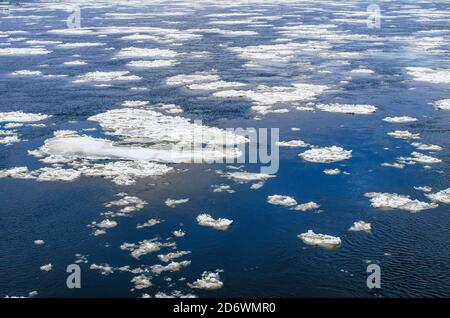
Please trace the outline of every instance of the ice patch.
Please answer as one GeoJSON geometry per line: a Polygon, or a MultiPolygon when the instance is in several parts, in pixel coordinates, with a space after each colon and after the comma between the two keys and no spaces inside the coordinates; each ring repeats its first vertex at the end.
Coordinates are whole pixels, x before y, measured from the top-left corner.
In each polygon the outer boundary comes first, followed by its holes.
{"type": "Polygon", "coordinates": [[[310,145],[301,140],[291,140],[289,141],[282,141],[276,142],[276,145],[280,147],[298,148],[299,147],[307,147],[310,145]]]}
{"type": "Polygon", "coordinates": [[[356,221],[358,222],[354,222],[353,224],[349,229],[349,231],[357,232],[362,231],[371,233],[371,224],[363,221],[356,221]]]}
{"type": "Polygon", "coordinates": [[[211,215],[204,213],[206,214],[201,214],[197,216],[197,220],[198,224],[204,226],[211,227],[217,230],[221,230],[224,231],[228,229],[229,227],[233,222],[234,221],[225,218],[213,219],[211,215]]]}
{"type": "Polygon", "coordinates": [[[320,207],[320,205],[315,202],[311,201],[306,203],[296,205],[296,206],[292,208],[293,210],[305,212],[311,210],[319,209],[320,207]]]}
{"type": "Polygon", "coordinates": [[[135,227],[138,229],[146,228],[147,227],[151,227],[156,225],[162,222],[160,221],[152,218],[141,224],[139,224],[135,227]]]}
{"type": "Polygon", "coordinates": [[[48,272],[52,270],[52,264],[47,264],[42,266],[39,268],[43,271],[44,271],[48,272]]]}
{"type": "Polygon", "coordinates": [[[43,75],[44,74],[40,71],[24,70],[19,70],[11,73],[11,75],[15,76],[28,77],[38,77],[43,75]]]}
{"type": "Polygon", "coordinates": [[[446,204],[450,204],[450,188],[443,190],[436,193],[426,195],[429,199],[435,202],[440,202],[446,204]]]}
{"type": "Polygon", "coordinates": [[[329,112],[340,113],[360,115],[368,115],[374,113],[377,109],[376,107],[371,105],[351,104],[340,104],[336,103],[334,104],[320,104],[316,105],[317,108],[322,111],[329,112]]]}
{"type": "Polygon", "coordinates": [[[397,130],[395,131],[386,133],[390,136],[399,139],[420,139],[420,134],[418,133],[412,133],[406,130],[397,130]]]}
{"type": "Polygon", "coordinates": [[[429,68],[423,67],[407,67],[406,69],[409,75],[413,77],[417,81],[427,82],[431,83],[440,84],[450,84],[450,69],[439,69],[437,70],[429,68]]]}
{"type": "Polygon", "coordinates": [[[15,48],[9,47],[7,48],[0,48],[0,56],[22,56],[39,55],[43,55],[48,54],[52,52],[44,48],[26,48],[20,47],[22,48],[15,48]]]}
{"type": "Polygon", "coordinates": [[[325,169],[323,172],[328,175],[337,175],[341,174],[341,170],[337,168],[333,169],[325,169]]]}
{"type": "Polygon", "coordinates": [[[317,234],[312,231],[313,230],[308,230],[308,232],[300,234],[298,236],[305,244],[322,247],[323,248],[336,248],[340,247],[342,242],[341,241],[340,237],[330,236],[332,235],[317,234]]]}
{"type": "Polygon", "coordinates": [[[383,118],[383,121],[390,123],[407,123],[416,122],[417,120],[418,119],[413,117],[407,116],[400,116],[398,117],[387,117],[383,118]]]}
{"type": "Polygon", "coordinates": [[[433,106],[438,109],[446,110],[450,110],[450,99],[442,99],[444,100],[439,100],[432,103],[433,106]]]}
{"type": "Polygon", "coordinates": [[[371,202],[372,207],[385,210],[389,210],[396,209],[405,210],[413,213],[420,212],[424,210],[431,209],[438,207],[438,205],[434,203],[429,203],[411,199],[408,196],[396,194],[373,192],[365,193],[365,196],[369,198],[371,202]]]}
{"type": "Polygon", "coordinates": [[[220,279],[220,272],[222,272],[222,270],[217,270],[214,272],[208,272],[206,271],[202,273],[201,278],[192,283],[187,283],[190,288],[198,289],[211,290],[219,289],[223,287],[223,283],[220,279]]]}
{"type": "Polygon", "coordinates": [[[160,274],[163,272],[167,271],[174,272],[178,271],[191,264],[191,261],[183,261],[179,262],[172,262],[165,266],[159,264],[151,266],[151,271],[156,274],[160,274]]]}
{"type": "Polygon", "coordinates": [[[168,198],[167,200],[166,198],[165,204],[169,207],[174,208],[178,205],[186,203],[189,201],[189,198],[183,199],[172,199],[168,198]]]}
{"type": "Polygon", "coordinates": [[[297,201],[293,198],[288,196],[278,195],[267,196],[267,202],[274,205],[279,205],[287,207],[291,207],[297,205],[297,201]]]}
{"type": "Polygon", "coordinates": [[[440,146],[431,144],[426,144],[420,143],[414,142],[416,143],[412,143],[411,145],[419,150],[426,151],[441,151],[444,149],[440,146]]]}
{"type": "Polygon", "coordinates": [[[117,57],[122,58],[133,58],[137,57],[152,58],[156,59],[159,58],[172,58],[177,57],[178,53],[172,50],[168,49],[150,48],[145,48],[129,47],[127,48],[122,48],[117,55],[117,57]]]}
{"type": "Polygon", "coordinates": [[[21,111],[16,111],[14,112],[0,112],[0,122],[18,122],[22,123],[31,122],[36,122],[40,121],[45,120],[51,117],[50,115],[47,115],[39,113],[25,113],[21,111]]]}
{"type": "Polygon", "coordinates": [[[171,59],[167,60],[158,60],[148,61],[144,60],[132,61],[126,64],[128,67],[137,68],[154,68],[167,67],[171,67],[176,65],[180,63],[175,60],[171,59]]]}
{"type": "Polygon", "coordinates": [[[79,76],[77,80],[73,81],[73,83],[78,83],[99,82],[103,82],[124,81],[137,81],[143,79],[136,75],[132,75],[127,71],[108,72],[98,71],[92,71],[94,72],[89,72],[83,75],[79,76]]]}
{"type": "Polygon", "coordinates": [[[350,150],[348,151],[340,147],[334,146],[329,147],[317,148],[310,149],[298,155],[305,160],[310,162],[321,163],[331,163],[349,159],[352,157],[352,151],[350,150]]]}
{"type": "Polygon", "coordinates": [[[178,251],[176,252],[171,252],[167,254],[159,254],[158,257],[162,262],[169,262],[174,259],[179,258],[183,256],[187,255],[191,253],[190,251],[178,251]]]}

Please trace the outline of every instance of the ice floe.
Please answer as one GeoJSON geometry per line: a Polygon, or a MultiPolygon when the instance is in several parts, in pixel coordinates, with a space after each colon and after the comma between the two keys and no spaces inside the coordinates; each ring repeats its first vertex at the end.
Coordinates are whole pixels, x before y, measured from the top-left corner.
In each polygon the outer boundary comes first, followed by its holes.
{"type": "Polygon", "coordinates": [[[174,259],[182,257],[191,253],[190,251],[178,251],[176,252],[171,252],[167,254],[159,254],[158,257],[160,260],[167,263],[174,259]]]}
{"type": "Polygon", "coordinates": [[[442,151],[443,149],[442,147],[437,145],[431,144],[426,144],[415,142],[413,143],[411,143],[411,145],[419,150],[426,151],[442,151]]]}
{"type": "Polygon", "coordinates": [[[102,275],[109,275],[114,273],[114,268],[107,264],[94,264],[96,263],[90,265],[90,267],[91,270],[98,270],[101,274],[102,275]]]}
{"type": "Polygon", "coordinates": [[[315,210],[320,208],[320,205],[313,201],[310,201],[310,202],[299,204],[295,206],[292,208],[293,210],[305,212],[311,210],[315,210]]]}
{"type": "Polygon", "coordinates": [[[274,205],[279,205],[287,207],[291,207],[297,205],[297,201],[293,198],[288,196],[278,195],[272,195],[267,197],[267,202],[274,205]]]}
{"type": "Polygon", "coordinates": [[[387,210],[397,209],[404,210],[415,213],[420,212],[424,210],[436,208],[438,205],[435,203],[431,203],[420,201],[416,199],[411,199],[409,196],[396,194],[375,192],[371,192],[369,193],[365,193],[365,196],[369,198],[371,202],[372,207],[380,209],[387,210]]]}
{"type": "Polygon", "coordinates": [[[433,106],[438,109],[449,110],[450,110],[450,99],[442,99],[444,100],[439,100],[432,103],[433,106]]]}
{"type": "Polygon", "coordinates": [[[14,122],[18,123],[37,122],[42,121],[47,119],[51,117],[50,115],[47,115],[39,113],[27,113],[20,111],[17,111],[13,112],[0,112],[0,122],[14,122]]]}
{"type": "Polygon", "coordinates": [[[450,69],[434,69],[423,67],[407,67],[406,69],[409,75],[410,75],[417,81],[427,82],[431,83],[440,84],[440,83],[445,84],[450,84],[450,69]]]}
{"type": "Polygon", "coordinates": [[[173,261],[166,265],[161,265],[159,264],[151,266],[151,271],[156,274],[160,274],[163,272],[167,271],[174,272],[178,271],[191,264],[191,261],[185,261],[177,262],[173,261]]]}
{"type": "Polygon", "coordinates": [[[171,67],[176,65],[180,63],[175,60],[171,59],[167,60],[151,60],[153,61],[141,60],[131,61],[125,65],[129,66],[127,67],[138,68],[154,68],[171,67]]]}
{"type": "Polygon", "coordinates": [[[180,238],[180,237],[184,237],[186,233],[180,229],[181,230],[176,230],[172,231],[172,233],[175,237],[180,238]]]}
{"type": "Polygon", "coordinates": [[[45,243],[45,241],[40,239],[36,239],[38,240],[34,240],[34,244],[37,245],[44,245],[45,243]]]}
{"type": "Polygon", "coordinates": [[[292,148],[303,147],[307,147],[310,145],[301,140],[291,140],[289,141],[282,141],[276,142],[276,145],[280,147],[287,147],[292,148]]]}
{"type": "Polygon", "coordinates": [[[333,169],[327,169],[323,170],[324,173],[328,175],[337,175],[341,174],[341,170],[337,168],[333,169]]]}
{"type": "Polygon", "coordinates": [[[19,70],[11,73],[11,75],[15,76],[28,77],[38,77],[43,75],[44,74],[40,71],[24,70],[19,70]]]}
{"type": "Polygon", "coordinates": [[[217,270],[214,272],[208,272],[206,271],[202,273],[201,278],[192,283],[187,283],[190,288],[198,289],[211,290],[219,289],[223,287],[223,283],[221,280],[220,276],[220,272],[222,272],[222,270],[217,270]]]}
{"type": "Polygon", "coordinates": [[[153,59],[162,58],[175,58],[178,54],[177,52],[169,49],[149,48],[126,47],[128,48],[122,48],[117,55],[117,57],[122,58],[133,58],[140,57],[153,59]]]}
{"type": "Polygon", "coordinates": [[[134,288],[139,290],[147,288],[151,286],[152,286],[151,279],[149,276],[142,274],[137,276],[136,276],[131,279],[131,283],[135,284],[134,285],[134,288]]]}
{"type": "Polygon", "coordinates": [[[363,221],[357,221],[353,223],[353,224],[349,229],[349,231],[356,232],[362,231],[366,232],[370,232],[371,230],[371,224],[363,221]]]}
{"type": "Polygon", "coordinates": [[[443,190],[436,193],[429,194],[425,195],[431,200],[435,202],[440,202],[446,204],[450,204],[450,188],[443,190]]]}
{"type": "Polygon", "coordinates": [[[204,213],[197,216],[197,220],[198,224],[204,226],[213,228],[217,230],[221,230],[224,231],[228,229],[229,227],[233,222],[234,221],[225,218],[221,218],[215,219],[209,214],[204,213]]]}
{"type": "Polygon", "coordinates": [[[228,185],[224,184],[219,184],[217,185],[212,185],[213,192],[219,193],[223,192],[232,193],[236,192],[228,185]]]}
{"type": "Polygon", "coordinates": [[[52,270],[52,264],[47,264],[42,266],[39,268],[43,271],[44,271],[48,272],[52,270]]]}
{"type": "Polygon", "coordinates": [[[349,159],[352,157],[352,150],[346,150],[340,147],[334,146],[330,147],[314,148],[299,154],[299,156],[305,160],[310,162],[321,163],[331,163],[349,159]]]}
{"type": "Polygon", "coordinates": [[[151,218],[145,222],[136,226],[137,229],[143,229],[141,228],[151,227],[156,225],[162,222],[157,219],[151,218]]]}
{"type": "Polygon", "coordinates": [[[44,55],[48,54],[52,52],[44,48],[23,48],[25,47],[17,48],[10,47],[6,48],[0,48],[0,56],[23,56],[40,55],[44,55]]]}
{"type": "Polygon", "coordinates": [[[413,133],[406,130],[395,130],[397,131],[388,132],[387,134],[392,137],[399,139],[420,139],[420,134],[418,133],[413,133]]]}
{"type": "Polygon", "coordinates": [[[77,83],[100,82],[104,82],[125,81],[137,81],[143,79],[136,75],[132,75],[127,71],[113,71],[109,72],[105,71],[93,71],[77,77],[79,78],[75,80],[74,79],[73,83],[77,83]]]}
{"type": "Polygon", "coordinates": [[[378,109],[374,106],[370,105],[352,104],[340,104],[337,103],[333,104],[320,104],[316,105],[316,108],[322,111],[329,112],[340,113],[360,115],[367,115],[371,114],[377,110],[378,109]]]}
{"type": "Polygon", "coordinates": [[[168,198],[167,200],[166,198],[165,204],[169,207],[174,208],[178,205],[186,203],[189,201],[189,198],[179,199],[172,199],[168,198]]]}
{"type": "Polygon", "coordinates": [[[390,123],[407,123],[416,122],[417,120],[418,119],[413,117],[407,116],[400,116],[398,117],[387,117],[383,118],[383,121],[390,123]]]}
{"type": "Polygon", "coordinates": [[[312,230],[308,230],[308,232],[301,234],[297,236],[306,244],[326,248],[335,248],[340,247],[342,242],[341,241],[340,237],[330,236],[332,235],[318,234],[314,233],[312,230]]]}

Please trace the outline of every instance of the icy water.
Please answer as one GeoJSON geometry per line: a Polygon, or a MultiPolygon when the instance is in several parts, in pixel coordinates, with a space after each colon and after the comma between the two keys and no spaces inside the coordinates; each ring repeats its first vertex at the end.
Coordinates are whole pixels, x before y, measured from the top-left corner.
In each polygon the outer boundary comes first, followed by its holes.
{"type": "Polygon", "coordinates": [[[448,2],[408,1],[380,2],[381,24],[369,27],[367,1],[191,2],[77,2],[79,10],[71,3],[14,1],[1,7],[0,24],[0,264],[0,296],[26,296],[36,290],[38,297],[134,297],[190,294],[205,297],[450,297],[450,222],[449,199],[433,200],[426,196],[449,188],[450,109],[435,102],[450,99],[450,8],[448,2]],[[170,134],[175,130],[149,116],[124,117],[120,122],[133,127],[121,128],[89,118],[116,109],[155,111],[169,118],[180,116],[212,127],[279,128],[281,141],[302,140],[311,146],[300,148],[280,147],[279,170],[259,188],[224,177],[224,172],[259,172],[259,164],[202,164],[159,162],[158,168],[171,167],[175,169],[159,176],[137,176],[130,182],[120,182],[126,168],[116,171],[119,181],[105,175],[106,163],[133,161],[78,156],[89,172],[74,164],[72,157],[27,152],[41,147],[58,132],[66,150],[74,144],[66,136],[87,136],[112,140],[125,147],[164,148],[166,141],[157,139],[159,133],[182,139],[190,132],[181,130],[181,138],[170,134]],[[398,194],[433,206],[415,213],[403,208],[379,209],[364,194],[371,192],[398,194]],[[309,149],[334,146],[352,151],[351,158],[326,164],[307,161],[297,155],[309,149]],[[332,250],[306,244],[296,236],[309,230],[342,238],[341,247],[332,250]],[[125,206],[105,206],[124,192],[148,203],[125,216],[102,214],[125,206]],[[303,212],[266,202],[274,194],[294,197],[299,204],[314,201],[321,207],[303,212]],[[322,111],[320,104],[374,105],[377,111],[360,115],[322,111]],[[155,239],[161,249],[135,258],[121,244],[155,239]],[[234,221],[226,231],[199,225],[196,219],[202,212],[234,221]],[[168,265],[156,255],[189,250],[189,254],[171,260],[187,266],[158,273],[155,264],[168,265]],[[66,267],[78,260],[81,268],[81,289],[66,288],[66,267]],[[193,284],[205,271],[217,273],[224,285],[211,291],[193,284]],[[367,266],[374,263],[381,267],[381,289],[370,289],[366,286],[367,266]],[[186,80],[170,84],[170,77],[197,74],[208,89],[193,89],[186,80]],[[372,225],[370,233],[348,231],[354,222],[361,220],[372,225]],[[107,219],[118,223],[101,234],[101,227],[87,225],[107,219]],[[149,127],[155,139],[130,134],[129,130],[149,127]],[[384,117],[410,116],[417,121],[389,124],[384,117]],[[27,167],[26,178],[4,172],[15,167],[27,167]],[[44,167],[54,172],[44,181],[32,172],[44,167]],[[397,130],[420,135],[403,139],[387,134],[397,130]],[[414,161],[413,151],[432,157],[432,162],[414,161]],[[25,119],[18,111],[46,115],[38,120],[25,119]],[[171,208],[164,203],[169,198],[190,200],[171,208]],[[441,150],[420,150],[413,143],[441,146],[441,150]],[[213,185],[229,185],[234,192],[213,192],[213,185]],[[220,97],[221,92],[246,91],[246,96],[220,97]],[[151,282],[151,286],[135,286],[134,276],[151,282]],[[76,174],[65,182],[56,177],[64,171],[76,174]],[[142,228],[135,227],[153,218],[161,223],[142,228]],[[140,55],[135,48],[157,48],[171,51],[146,51],[140,55]],[[154,61],[145,67],[134,67],[132,61],[154,61]],[[324,174],[324,169],[341,169],[338,175],[324,174]],[[296,90],[291,91],[294,84],[312,84],[296,90]],[[184,237],[175,237],[172,231],[182,229],[184,237]],[[92,176],[93,164],[98,164],[98,176],[92,176]],[[421,186],[431,187],[428,193],[414,188],[421,186]],[[107,266],[107,272],[96,269],[96,265],[107,266]],[[103,78],[93,71],[130,73],[103,73],[103,78]],[[50,272],[39,268],[51,263],[50,272]],[[383,166],[397,162],[397,167],[383,166]]]}

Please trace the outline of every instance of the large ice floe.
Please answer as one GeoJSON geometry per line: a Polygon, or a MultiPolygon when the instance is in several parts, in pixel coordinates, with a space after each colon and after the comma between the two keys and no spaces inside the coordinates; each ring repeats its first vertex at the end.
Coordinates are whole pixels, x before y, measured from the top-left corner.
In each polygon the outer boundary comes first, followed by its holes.
{"type": "Polygon", "coordinates": [[[214,272],[208,272],[206,271],[202,273],[201,278],[198,279],[192,283],[187,283],[190,288],[198,289],[211,290],[219,289],[223,287],[223,282],[222,282],[220,277],[220,273],[224,271],[221,270],[217,270],[214,272]]]}
{"type": "Polygon", "coordinates": [[[42,121],[47,119],[52,116],[39,113],[27,113],[20,111],[17,111],[13,112],[0,112],[0,122],[9,122],[22,123],[37,122],[42,121]]]}
{"type": "Polygon", "coordinates": [[[406,69],[409,75],[410,75],[417,81],[427,82],[431,83],[440,84],[450,84],[450,69],[434,69],[423,67],[407,67],[406,69]]]}
{"type": "Polygon", "coordinates": [[[340,247],[342,242],[341,241],[340,237],[330,236],[332,235],[318,234],[314,233],[312,230],[308,230],[308,231],[297,236],[305,243],[305,244],[322,247],[323,248],[336,248],[340,247]]]}
{"type": "Polygon", "coordinates": [[[432,103],[433,106],[438,109],[446,110],[450,110],[450,99],[442,99],[444,100],[439,100],[432,103]]]}
{"type": "Polygon", "coordinates": [[[427,194],[426,196],[431,200],[435,202],[440,202],[446,204],[450,204],[450,188],[443,190],[436,193],[427,194]]]}
{"type": "Polygon", "coordinates": [[[437,203],[432,203],[420,201],[416,199],[411,199],[409,196],[396,194],[375,192],[371,192],[369,193],[365,193],[365,196],[369,198],[371,202],[372,207],[385,210],[391,210],[396,209],[408,211],[413,213],[420,212],[424,210],[431,209],[438,207],[437,203]]]}
{"type": "Polygon", "coordinates": [[[321,163],[331,163],[349,159],[352,157],[352,150],[346,150],[341,147],[333,146],[330,147],[314,148],[308,150],[298,155],[305,160],[310,162],[321,163]]]}
{"type": "Polygon", "coordinates": [[[316,108],[322,111],[326,112],[343,113],[347,114],[364,115],[368,115],[374,113],[377,109],[376,107],[371,105],[351,104],[342,104],[337,103],[333,104],[320,104],[316,105],[316,108]]]}
{"type": "Polygon", "coordinates": [[[43,55],[48,54],[52,52],[44,48],[22,48],[24,47],[18,48],[9,47],[7,48],[0,48],[0,56],[20,56],[39,55],[43,55]]]}
{"type": "Polygon", "coordinates": [[[221,230],[224,231],[228,229],[229,227],[233,222],[234,221],[225,218],[221,218],[215,219],[209,214],[204,213],[197,216],[197,220],[198,224],[203,226],[210,227],[217,230],[221,230]]]}

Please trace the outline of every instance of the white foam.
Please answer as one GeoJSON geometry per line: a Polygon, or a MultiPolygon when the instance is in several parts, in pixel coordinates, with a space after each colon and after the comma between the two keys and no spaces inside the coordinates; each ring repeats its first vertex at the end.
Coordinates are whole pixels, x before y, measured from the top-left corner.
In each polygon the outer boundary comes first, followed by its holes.
{"type": "Polygon", "coordinates": [[[430,203],[412,199],[408,196],[396,194],[375,192],[371,192],[369,193],[365,193],[365,196],[369,198],[371,202],[371,205],[375,208],[387,210],[397,209],[409,211],[414,213],[429,209],[436,208],[438,205],[434,203],[430,203]]]}
{"type": "Polygon", "coordinates": [[[224,218],[213,219],[211,215],[205,213],[197,216],[197,220],[198,224],[204,226],[211,227],[217,230],[221,230],[224,231],[228,229],[229,227],[233,222],[234,221],[224,218]]]}
{"type": "Polygon", "coordinates": [[[352,152],[350,149],[349,151],[337,146],[333,146],[329,147],[317,148],[310,149],[298,155],[305,160],[310,162],[321,163],[331,163],[349,159],[352,157],[352,152]]]}
{"type": "Polygon", "coordinates": [[[343,104],[336,103],[332,104],[320,104],[316,105],[317,108],[322,111],[329,112],[340,113],[360,115],[367,115],[371,114],[377,110],[378,109],[374,106],[370,105],[354,104],[343,104]]]}
{"type": "Polygon", "coordinates": [[[217,272],[208,272],[206,271],[202,273],[201,278],[192,283],[187,283],[190,288],[198,289],[211,290],[219,289],[223,287],[223,283],[220,279],[220,270],[215,271],[217,272]]]}
{"type": "Polygon", "coordinates": [[[371,224],[363,221],[357,221],[353,223],[353,224],[349,229],[349,231],[357,232],[359,231],[370,232],[371,230],[371,224]]]}
{"type": "Polygon", "coordinates": [[[65,49],[80,48],[93,47],[104,46],[105,44],[106,43],[94,42],[75,42],[71,43],[67,43],[59,44],[56,46],[59,48],[65,49]]]}
{"type": "Polygon", "coordinates": [[[63,65],[70,66],[77,66],[85,65],[89,64],[84,61],[78,60],[74,60],[72,61],[68,61],[63,63],[63,65]]]}
{"type": "Polygon", "coordinates": [[[308,230],[308,232],[301,234],[297,236],[306,244],[326,248],[335,248],[340,247],[342,242],[341,241],[340,237],[330,236],[332,235],[317,234],[312,231],[313,230],[308,230]]]}

